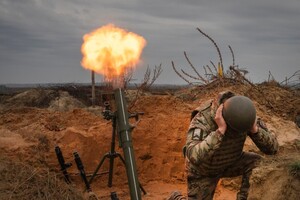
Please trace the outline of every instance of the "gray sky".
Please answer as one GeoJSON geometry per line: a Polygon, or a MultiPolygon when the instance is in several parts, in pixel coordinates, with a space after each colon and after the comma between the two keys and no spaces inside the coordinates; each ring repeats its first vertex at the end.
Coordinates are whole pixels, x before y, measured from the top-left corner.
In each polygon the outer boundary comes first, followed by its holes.
{"type": "MultiPolygon", "coordinates": [[[[253,0],[249,1],[233,0],[200,0],[128,0],[124,1],[108,0],[0,0],[0,84],[13,83],[45,83],[68,82],[90,82],[90,72],[81,67],[80,62],[82,57],[80,50],[83,35],[109,23],[136,33],[142,36],[148,41],[142,55],[142,62],[135,71],[134,77],[138,82],[142,81],[144,73],[148,65],[153,68],[162,63],[163,72],[156,83],[175,84],[181,84],[186,83],[174,73],[170,61],[174,61],[178,69],[182,68],[194,75],[185,58],[183,52],[187,52],[192,63],[204,74],[202,66],[210,64],[210,60],[217,63],[218,55],[212,43],[195,29],[199,27],[216,41],[220,48],[225,70],[233,62],[228,45],[233,48],[236,64],[250,72],[247,77],[256,82],[266,81],[270,70],[277,81],[281,81],[300,69],[300,0],[253,0]]],[[[97,81],[102,81],[101,77],[97,75],[97,81]]]]}

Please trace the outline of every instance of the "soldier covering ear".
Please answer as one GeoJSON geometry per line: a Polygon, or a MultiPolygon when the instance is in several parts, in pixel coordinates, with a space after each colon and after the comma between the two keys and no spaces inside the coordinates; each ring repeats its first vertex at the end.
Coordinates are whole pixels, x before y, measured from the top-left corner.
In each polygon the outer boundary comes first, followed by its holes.
{"type": "MultiPolygon", "coordinates": [[[[225,177],[234,177],[242,175],[242,180],[240,190],[237,195],[238,200],[247,199],[250,186],[249,180],[253,169],[257,166],[258,162],[261,158],[261,155],[251,152],[244,152],[243,147],[247,136],[249,136],[260,150],[266,154],[275,154],[278,149],[278,143],[276,138],[265,126],[261,126],[261,120],[256,120],[256,113],[254,105],[249,98],[242,96],[236,96],[233,92],[228,91],[218,94],[214,105],[211,100],[211,103],[197,109],[193,114],[187,134],[186,144],[184,149],[186,161],[188,192],[188,200],[212,200],[213,198],[216,186],[220,178],[225,177]]],[[[174,192],[169,199],[187,199],[178,192],[174,192]]]]}

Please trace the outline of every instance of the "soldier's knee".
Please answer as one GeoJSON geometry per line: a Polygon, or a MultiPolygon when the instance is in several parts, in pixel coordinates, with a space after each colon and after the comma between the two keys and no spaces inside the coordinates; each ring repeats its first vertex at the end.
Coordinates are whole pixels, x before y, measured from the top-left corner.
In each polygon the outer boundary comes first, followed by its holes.
{"type": "Polygon", "coordinates": [[[246,154],[245,152],[245,157],[247,157],[247,160],[253,162],[257,162],[261,160],[262,158],[262,156],[256,153],[251,152],[247,152],[246,154]]]}
{"type": "Polygon", "coordinates": [[[255,154],[254,157],[254,161],[256,165],[257,166],[262,159],[262,156],[258,154],[255,154]]]}
{"type": "Polygon", "coordinates": [[[245,163],[244,163],[245,165],[244,166],[246,167],[245,171],[252,171],[252,169],[256,168],[259,164],[262,159],[262,158],[263,157],[258,154],[250,152],[246,152],[248,153],[245,153],[245,158],[244,156],[245,163]]]}

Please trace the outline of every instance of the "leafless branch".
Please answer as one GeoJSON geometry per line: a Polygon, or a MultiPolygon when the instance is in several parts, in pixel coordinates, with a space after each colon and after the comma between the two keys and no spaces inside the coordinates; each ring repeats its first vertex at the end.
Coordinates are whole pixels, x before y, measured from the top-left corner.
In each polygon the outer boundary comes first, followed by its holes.
{"type": "Polygon", "coordinates": [[[162,64],[158,65],[160,66],[155,66],[155,67],[153,71],[153,76],[151,82],[149,83],[149,87],[155,82],[162,72],[162,64]]]}
{"type": "Polygon", "coordinates": [[[148,66],[144,75],[144,78],[142,83],[140,84],[139,89],[144,90],[148,90],[153,84],[155,82],[162,72],[161,63],[159,66],[155,66],[154,71],[153,69],[153,74],[152,79],[151,76],[151,70],[149,66],[148,66]],[[149,80],[151,79],[151,81],[149,80]]]}
{"type": "Polygon", "coordinates": [[[271,71],[269,71],[268,80],[269,83],[271,80],[275,80],[273,75],[272,75],[271,71]]]}
{"type": "Polygon", "coordinates": [[[124,75],[124,88],[126,89],[128,85],[132,80],[133,74],[133,70],[131,67],[129,70],[128,69],[124,75]]]}
{"type": "Polygon", "coordinates": [[[152,80],[151,77],[151,70],[149,66],[148,66],[144,75],[144,77],[143,81],[140,85],[136,84],[135,83],[137,90],[135,97],[132,101],[129,107],[130,110],[136,103],[139,97],[142,92],[143,91],[148,90],[153,84],[155,82],[162,72],[162,67],[161,69],[162,64],[158,65],[160,66],[155,66],[154,71],[153,69],[153,73],[152,80]],[[151,81],[149,80],[151,79],[151,81]]]}
{"type": "Polygon", "coordinates": [[[282,84],[285,82],[286,82],[286,85],[289,81],[289,80],[297,76],[298,76],[299,82],[300,80],[300,70],[297,70],[295,73],[288,78],[287,78],[283,81],[279,83],[282,84]]]}
{"type": "Polygon", "coordinates": [[[215,65],[211,60],[210,62],[214,68],[214,69],[217,74],[218,71],[215,65]]]}
{"type": "Polygon", "coordinates": [[[190,61],[188,57],[186,52],[184,50],[184,54],[186,59],[192,68],[198,76],[204,83],[205,81],[205,79],[201,76],[193,65],[190,61]]]}
{"type": "Polygon", "coordinates": [[[207,74],[208,76],[207,71],[205,66],[203,66],[204,72],[205,70],[205,74],[207,77],[207,74]]]}
{"type": "Polygon", "coordinates": [[[239,68],[237,69],[245,75],[249,73],[249,71],[243,68],[239,68]]]}
{"type": "Polygon", "coordinates": [[[256,88],[256,86],[241,74],[239,70],[238,72],[237,68],[236,70],[234,66],[230,66],[230,68],[229,69],[235,73],[236,77],[240,78],[251,85],[252,86],[256,88]]]}
{"type": "Polygon", "coordinates": [[[233,62],[233,64],[231,65],[235,66],[235,57],[232,49],[230,45],[228,45],[229,48],[232,56],[233,62]]]}
{"type": "Polygon", "coordinates": [[[148,83],[150,79],[151,71],[149,66],[148,65],[146,71],[144,75],[143,83],[147,84],[148,83]]]}
{"type": "Polygon", "coordinates": [[[219,48],[215,41],[208,35],[205,33],[199,28],[196,29],[200,32],[200,33],[206,37],[213,43],[217,50],[219,57],[220,62],[222,69],[222,71],[224,71],[223,67],[223,63],[221,53],[219,48]]]}
{"type": "Polygon", "coordinates": [[[209,71],[210,71],[211,75],[213,75],[213,73],[210,67],[208,65],[206,66],[209,71]]]}
{"type": "Polygon", "coordinates": [[[206,83],[206,81],[204,81],[200,78],[193,76],[189,74],[182,69],[181,68],[182,73],[191,78],[191,79],[200,80],[202,82],[206,83]]]}
{"type": "Polygon", "coordinates": [[[173,61],[172,60],[172,65],[173,69],[177,75],[181,78],[186,82],[191,85],[192,85],[192,83],[182,76],[177,70],[175,66],[173,61]]]}

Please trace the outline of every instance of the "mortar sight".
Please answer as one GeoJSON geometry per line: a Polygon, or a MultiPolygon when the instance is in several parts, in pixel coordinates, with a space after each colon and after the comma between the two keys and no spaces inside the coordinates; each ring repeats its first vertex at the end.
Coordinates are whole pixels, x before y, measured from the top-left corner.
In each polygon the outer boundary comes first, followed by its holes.
{"type": "Polygon", "coordinates": [[[104,102],[104,110],[103,110],[102,114],[104,118],[104,119],[109,120],[110,120],[114,117],[114,113],[111,111],[111,107],[109,103],[110,102],[105,101],[107,102],[104,102]]]}

